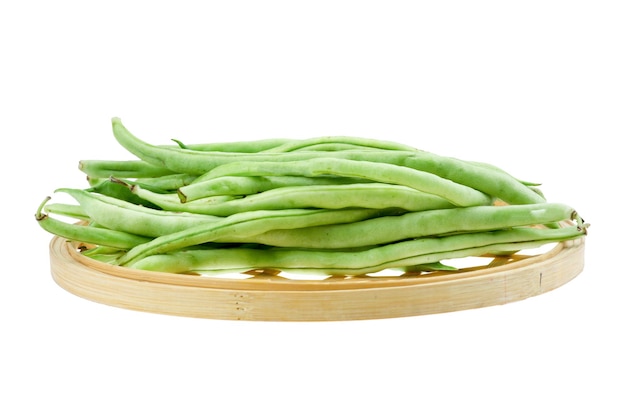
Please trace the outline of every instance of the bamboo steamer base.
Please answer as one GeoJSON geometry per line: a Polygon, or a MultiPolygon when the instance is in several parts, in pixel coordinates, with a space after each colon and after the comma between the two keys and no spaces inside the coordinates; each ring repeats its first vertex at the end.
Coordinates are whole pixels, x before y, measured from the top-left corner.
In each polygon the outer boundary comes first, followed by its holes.
{"type": "Polygon", "coordinates": [[[148,272],[110,265],[96,261],[80,254],[74,245],[59,237],[54,237],[50,244],[51,273],[56,283],[70,293],[92,301],[112,306],[147,312],[200,318],[261,321],[331,321],[377,319],[423,315],[464,310],[504,304],[536,296],[560,287],[574,278],[584,269],[584,238],[560,243],[545,253],[523,257],[495,257],[489,265],[450,272],[378,277],[333,277],[322,280],[296,280],[283,278],[269,271],[260,271],[248,279],[214,278],[202,276],[148,272]]]}

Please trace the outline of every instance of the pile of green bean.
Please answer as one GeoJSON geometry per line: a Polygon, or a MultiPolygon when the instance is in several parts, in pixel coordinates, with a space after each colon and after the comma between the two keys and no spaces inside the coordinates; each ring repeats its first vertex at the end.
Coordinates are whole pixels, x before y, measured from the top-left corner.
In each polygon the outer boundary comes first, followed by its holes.
{"type": "Polygon", "coordinates": [[[178,273],[214,274],[258,270],[278,270],[328,275],[360,275],[387,270],[410,271],[450,269],[445,260],[465,257],[509,254],[586,235],[588,226],[569,205],[547,201],[536,184],[522,181],[493,165],[437,155],[395,142],[340,136],[299,139],[270,139],[190,145],[176,139],[172,145],[153,145],[138,138],[126,129],[119,118],[112,118],[113,133],[118,143],[135,157],[128,160],[84,160],[78,165],[89,181],[85,189],[61,188],[55,192],[67,194],[74,203],[51,202],[48,196],[36,211],[37,223],[48,232],[77,243],[83,254],[101,261],[137,269],[178,273]],[[72,221],[59,220],[57,216],[69,217],[72,221]]]}

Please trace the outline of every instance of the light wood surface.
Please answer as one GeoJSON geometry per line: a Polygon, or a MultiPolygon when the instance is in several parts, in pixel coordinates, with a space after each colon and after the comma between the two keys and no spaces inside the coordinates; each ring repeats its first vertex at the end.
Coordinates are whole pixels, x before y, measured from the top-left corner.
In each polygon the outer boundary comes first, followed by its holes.
{"type": "Polygon", "coordinates": [[[54,237],[50,244],[51,273],[56,283],[69,292],[92,301],[116,307],[155,313],[213,319],[271,321],[325,321],[377,319],[442,313],[504,304],[521,300],[553,290],[575,278],[584,268],[584,238],[559,243],[546,253],[524,257],[496,257],[489,265],[465,269],[455,272],[419,274],[382,277],[334,277],[323,280],[289,279],[267,273],[260,273],[247,279],[214,278],[203,276],[148,272],[113,266],[87,258],[79,253],[72,244],[59,237],[54,237]]]}

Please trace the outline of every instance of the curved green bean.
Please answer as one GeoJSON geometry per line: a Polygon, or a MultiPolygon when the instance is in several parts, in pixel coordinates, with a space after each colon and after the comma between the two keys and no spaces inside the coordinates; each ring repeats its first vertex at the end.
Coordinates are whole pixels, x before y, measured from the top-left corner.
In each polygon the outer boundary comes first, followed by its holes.
{"type": "Polygon", "coordinates": [[[162,235],[145,244],[133,248],[119,260],[119,265],[129,265],[147,256],[210,242],[245,242],[253,235],[275,229],[290,228],[304,228],[319,225],[357,222],[362,219],[374,217],[379,214],[380,210],[358,209],[328,210],[322,209],[289,209],[285,210],[256,211],[239,213],[222,219],[216,222],[203,224],[177,232],[162,235]]]}
{"type": "Polygon", "coordinates": [[[316,147],[320,145],[341,145],[335,148],[331,147],[327,149],[335,150],[338,149],[342,150],[351,149],[363,150],[367,149],[372,150],[383,150],[404,151],[415,152],[416,148],[391,141],[385,141],[376,139],[347,136],[325,136],[299,140],[293,140],[272,148],[266,150],[263,152],[272,152],[276,153],[287,152],[300,151],[305,148],[316,147]],[[347,144],[349,146],[344,149],[347,144]]]}
{"type": "Polygon", "coordinates": [[[93,192],[120,200],[123,200],[129,203],[155,209],[158,207],[149,201],[145,200],[134,194],[124,185],[120,184],[116,178],[111,177],[107,179],[90,179],[90,183],[91,187],[85,191],[93,192]]]}
{"type": "MultiPolygon", "coordinates": [[[[163,192],[171,192],[175,191],[179,188],[187,186],[194,182],[199,177],[197,176],[185,174],[171,174],[152,178],[141,178],[134,181],[135,182],[143,187],[148,189],[163,190],[163,192]]],[[[128,181],[128,178],[124,178],[123,181],[128,181]]],[[[110,177],[117,178],[114,175],[110,177]]]]}
{"type": "Polygon", "coordinates": [[[56,191],[66,193],[78,201],[84,211],[92,221],[109,229],[122,231],[143,236],[155,237],[187,229],[199,225],[217,221],[218,217],[198,214],[165,211],[140,206],[107,196],[77,189],[62,188],[56,191]]]}
{"type": "Polygon", "coordinates": [[[108,160],[81,160],[79,163],[79,169],[89,177],[94,178],[108,178],[111,176],[123,178],[151,178],[174,174],[174,172],[166,168],[161,164],[154,165],[143,160],[126,160],[122,161],[108,160]]]}
{"type": "Polygon", "coordinates": [[[224,210],[215,209],[215,207],[220,207],[224,204],[232,201],[241,199],[241,197],[232,195],[218,195],[207,197],[189,202],[182,202],[177,193],[169,193],[165,194],[157,193],[147,190],[136,184],[128,184],[130,191],[138,197],[146,200],[166,211],[177,212],[182,212],[207,215],[219,216],[223,216],[224,210]]]}
{"type": "Polygon", "coordinates": [[[35,215],[37,222],[43,229],[52,234],[72,241],[109,247],[126,250],[148,242],[150,239],[146,237],[120,231],[86,225],[76,224],[70,224],[53,218],[48,215],[43,213],[43,209],[51,197],[47,197],[40,205],[35,215]]]}
{"type": "Polygon", "coordinates": [[[293,139],[281,138],[270,138],[264,139],[246,141],[219,142],[186,144],[177,139],[172,139],[178,146],[178,148],[196,151],[205,152],[253,153],[265,151],[270,148],[274,148],[293,141],[293,139]]]}
{"type": "MultiPolygon", "coordinates": [[[[464,161],[467,163],[476,165],[490,170],[497,171],[499,175],[511,176],[511,174],[506,171],[498,166],[489,163],[477,161],[464,161]]],[[[537,187],[541,185],[540,183],[532,181],[523,180],[513,177],[520,183],[528,187],[537,187]]]]}
{"type": "Polygon", "coordinates": [[[319,151],[328,152],[351,151],[371,151],[375,148],[353,144],[331,143],[322,143],[320,144],[314,144],[306,146],[302,146],[289,152],[321,152],[319,151]]]}
{"type": "Polygon", "coordinates": [[[208,174],[204,179],[199,177],[197,180],[190,184],[179,188],[178,193],[182,202],[189,202],[208,197],[219,195],[236,195],[241,196],[254,194],[278,188],[298,186],[352,184],[366,182],[356,178],[334,177],[326,177],[282,176],[223,176],[216,178],[207,178],[208,174]]]}
{"type": "Polygon", "coordinates": [[[96,247],[86,249],[81,251],[81,255],[85,256],[98,261],[109,264],[114,264],[126,251],[115,248],[104,246],[94,246],[96,247]]]}
{"type": "Polygon", "coordinates": [[[448,200],[407,187],[380,183],[364,183],[358,184],[288,186],[272,189],[256,194],[249,195],[242,198],[231,198],[221,202],[216,202],[214,196],[183,203],[171,196],[156,194],[138,187],[132,187],[132,191],[138,196],[160,206],[164,209],[219,216],[229,216],[240,212],[260,210],[277,210],[299,208],[311,208],[332,209],[355,208],[383,209],[392,208],[407,211],[420,211],[455,207],[448,200]]]}
{"type": "Polygon", "coordinates": [[[255,269],[278,269],[291,272],[318,273],[334,275],[357,275],[377,272],[386,269],[408,268],[413,269],[417,265],[437,262],[452,258],[470,256],[481,256],[497,251],[514,251],[538,247],[544,244],[576,238],[584,234],[578,227],[572,226],[559,229],[519,228],[489,232],[479,232],[432,238],[425,238],[384,245],[364,250],[332,251],[325,250],[317,251],[290,248],[286,249],[266,249],[242,248],[184,250],[163,254],[149,256],[133,264],[133,268],[139,269],[179,273],[231,270],[245,271],[255,269]]]}
{"type": "Polygon", "coordinates": [[[484,206],[435,210],[407,213],[402,215],[380,217],[347,224],[322,226],[293,230],[272,230],[249,237],[250,242],[282,247],[327,248],[325,249],[344,248],[383,244],[401,240],[429,236],[439,236],[447,234],[475,231],[486,231],[520,226],[537,225],[576,219],[579,227],[583,228],[582,224],[577,218],[577,213],[569,206],[558,203],[541,203],[515,206],[484,206]]]}
{"type": "Polygon", "coordinates": [[[254,164],[243,162],[235,162],[223,165],[212,170],[207,176],[215,178],[223,176],[255,176],[278,175],[300,175],[310,177],[315,177],[329,175],[358,178],[376,182],[406,186],[420,191],[438,196],[451,202],[455,205],[464,207],[468,206],[487,205],[492,203],[491,197],[475,189],[430,173],[401,166],[386,163],[340,159],[327,157],[328,158],[314,158],[300,161],[278,162],[258,162],[254,164]]]}
{"type": "Polygon", "coordinates": [[[547,200],[509,174],[492,166],[442,156],[422,151],[420,155],[405,159],[406,166],[431,173],[465,185],[495,197],[509,204],[531,204],[542,203],[547,200]]]}
{"type": "Polygon", "coordinates": [[[78,220],[89,220],[89,216],[85,212],[80,205],[59,203],[51,203],[45,205],[45,209],[46,213],[60,215],[78,220]]]}

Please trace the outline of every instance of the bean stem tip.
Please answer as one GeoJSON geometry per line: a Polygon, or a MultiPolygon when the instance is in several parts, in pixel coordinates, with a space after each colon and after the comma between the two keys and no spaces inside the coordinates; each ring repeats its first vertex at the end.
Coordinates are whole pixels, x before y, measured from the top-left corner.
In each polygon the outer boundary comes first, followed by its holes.
{"type": "Polygon", "coordinates": [[[35,217],[37,221],[39,221],[44,220],[47,216],[47,215],[43,213],[43,209],[49,200],[51,200],[51,196],[47,196],[42,202],[39,206],[35,214],[35,217]]]}

